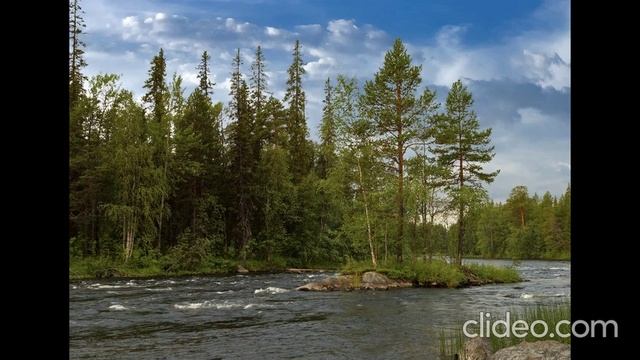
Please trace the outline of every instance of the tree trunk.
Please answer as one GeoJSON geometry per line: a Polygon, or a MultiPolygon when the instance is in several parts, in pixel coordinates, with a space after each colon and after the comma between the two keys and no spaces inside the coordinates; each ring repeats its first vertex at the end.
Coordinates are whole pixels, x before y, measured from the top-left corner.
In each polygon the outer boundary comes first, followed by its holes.
{"type": "Polygon", "coordinates": [[[364,187],[363,178],[362,168],[360,163],[360,159],[358,156],[357,161],[360,183],[360,187],[364,203],[366,223],[367,225],[367,232],[371,258],[372,262],[374,268],[377,268],[377,263],[373,245],[371,227],[368,208],[368,202],[365,189],[364,187]]]}
{"type": "MultiPolygon", "coordinates": [[[[160,213],[158,227],[158,234],[157,247],[159,251],[162,251],[162,229],[164,213],[165,191],[161,196],[160,213]]],[[[164,185],[168,187],[167,184],[167,174],[168,152],[169,145],[168,142],[168,135],[165,145],[165,154],[163,174],[164,185]]]]}
{"type": "Polygon", "coordinates": [[[417,208],[415,212],[414,210],[414,215],[412,231],[412,253],[411,255],[413,260],[417,259],[416,258],[417,246],[417,231],[418,215],[417,208]]]}
{"type": "Polygon", "coordinates": [[[100,243],[100,230],[99,232],[100,226],[100,215],[96,216],[96,226],[95,243],[95,254],[96,256],[100,256],[100,250],[101,252],[100,243]]]}
{"type": "Polygon", "coordinates": [[[457,260],[456,262],[458,266],[462,265],[463,242],[464,232],[464,205],[462,197],[462,193],[464,181],[463,166],[463,160],[461,138],[459,138],[460,143],[459,174],[459,188],[460,192],[459,207],[459,220],[458,239],[457,260]]]}
{"type": "Polygon", "coordinates": [[[386,222],[385,224],[384,242],[385,253],[385,257],[384,258],[385,264],[387,264],[388,256],[388,238],[387,234],[388,234],[387,230],[388,228],[386,222]]]}
{"type": "Polygon", "coordinates": [[[404,165],[402,149],[403,145],[399,144],[398,149],[398,161],[399,165],[398,184],[398,192],[397,196],[398,208],[398,233],[396,243],[396,247],[397,261],[402,263],[403,259],[403,241],[404,233],[403,235],[404,225],[404,216],[405,208],[404,210],[403,187],[403,169],[404,165]]]}
{"type": "Polygon", "coordinates": [[[401,92],[402,84],[397,82],[395,90],[396,100],[396,115],[398,147],[397,149],[398,171],[398,230],[398,236],[396,242],[397,261],[401,263],[403,260],[403,251],[404,209],[403,193],[404,157],[404,144],[402,140],[403,131],[402,122],[402,103],[401,92]]]}

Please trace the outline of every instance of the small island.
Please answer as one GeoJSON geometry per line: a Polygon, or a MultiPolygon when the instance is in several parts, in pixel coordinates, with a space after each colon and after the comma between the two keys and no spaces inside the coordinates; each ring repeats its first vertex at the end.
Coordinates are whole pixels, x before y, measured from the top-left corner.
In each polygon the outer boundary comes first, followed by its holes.
{"type": "Polygon", "coordinates": [[[523,281],[515,268],[473,264],[458,267],[439,260],[422,262],[415,262],[393,267],[384,267],[377,270],[365,265],[359,264],[347,266],[341,274],[327,277],[321,281],[308,283],[297,288],[302,291],[333,291],[338,290],[342,291],[363,290],[386,290],[394,288],[420,287],[453,288],[499,283],[511,283],[523,281]]]}

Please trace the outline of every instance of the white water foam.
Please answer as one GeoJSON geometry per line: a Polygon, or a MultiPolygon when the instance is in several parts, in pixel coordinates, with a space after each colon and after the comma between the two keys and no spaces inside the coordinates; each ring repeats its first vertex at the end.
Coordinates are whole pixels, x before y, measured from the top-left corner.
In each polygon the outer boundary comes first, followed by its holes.
{"type": "Polygon", "coordinates": [[[558,270],[569,271],[570,269],[566,267],[551,267],[548,269],[553,270],[558,270]]]}
{"type": "Polygon", "coordinates": [[[288,292],[289,290],[281,288],[275,287],[268,287],[264,289],[256,289],[254,292],[254,294],[260,294],[265,293],[272,294],[276,294],[288,292]]]}
{"type": "Polygon", "coordinates": [[[521,294],[520,298],[525,299],[529,299],[533,297],[533,295],[532,294],[528,294],[524,293],[522,294],[521,294]]]}
{"type": "Polygon", "coordinates": [[[108,307],[110,308],[108,309],[116,311],[122,311],[127,310],[129,309],[124,306],[119,304],[115,304],[108,307]]]}
{"type": "Polygon", "coordinates": [[[196,303],[174,304],[174,308],[179,309],[200,309],[207,308],[224,309],[228,309],[235,308],[243,306],[242,304],[234,302],[226,301],[222,303],[218,303],[214,301],[207,300],[202,302],[196,303]]]}
{"type": "Polygon", "coordinates": [[[225,291],[216,291],[216,294],[221,294],[232,293],[235,291],[231,290],[227,290],[225,291]]]}
{"type": "Polygon", "coordinates": [[[88,288],[93,289],[115,289],[124,287],[125,286],[117,285],[104,285],[97,283],[95,284],[89,285],[88,288]]]}
{"type": "Polygon", "coordinates": [[[255,307],[256,308],[272,308],[275,306],[271,304],[259,304],[251,303],[244,306],[243,309],[250,309],[255,307]]]}
{"type": "Polygon", "coordinates": [[[165,288],[145,288],[145,290],[150,291],[171,291],[174,289],[171,287],[167,287],[165,288]]]}

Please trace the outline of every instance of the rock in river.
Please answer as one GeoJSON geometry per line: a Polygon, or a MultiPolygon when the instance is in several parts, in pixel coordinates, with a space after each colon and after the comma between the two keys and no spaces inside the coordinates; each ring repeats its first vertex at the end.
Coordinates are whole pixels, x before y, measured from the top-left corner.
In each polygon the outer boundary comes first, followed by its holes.
{"type": "Polygon", "coordinates": [[[465,360],[570,360],[570,345],[551,340],[528,342],[524,341],[517,345],[501,349],[493,354],[491,352],[489,343],[486,338],[475,338],[466,342],[464,348],[464,354],[461,358],[465,360]]]}
{"type": "Polygon", "coordinates": [[[543,340],[545,341],[526,342],[524,341],[517,345],[499,350],[489,359],[493,360],[568,360],[571,358],[570,353],[570,345],[561,343],[553,340],[543,340]]]}
{"type": "Polygon", "coordinates": [[[389,279],[387,276],[376,272],[365,272],[361,277],[357,275],[340,275],[328,277],[318,282],[312,282],[296,288],[296,290],[307,291],[334,291],[339,290],[344,291],[348,291],[360,289],[365,290],[386,290],[390,288],[411,287],[412,283],[404,281],[398,281],[389,279]]]}

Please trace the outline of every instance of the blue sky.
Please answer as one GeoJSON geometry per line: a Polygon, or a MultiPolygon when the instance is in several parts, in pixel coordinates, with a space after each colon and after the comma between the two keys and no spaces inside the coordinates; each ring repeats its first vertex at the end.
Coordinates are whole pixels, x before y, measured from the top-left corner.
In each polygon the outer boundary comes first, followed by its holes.
{"type": "Polygon", "coordinates": [[[301,41],[307,74],[303,81],[307,96],[307,114],[311,137],[316,139],[321,115],[322,85],[324,79],[341,74],[356,77],[360,83],[371,78],[382,62],[382,58],[396,37],[402,38],[415,62],[423,65],[423,83],[437,92],[443,100],[451,84],[460,77],[473,93],[481,127],[492,127],[497,156],[487,168],[501,170],[500,174],[488,188],[493,199],[504,202],[513,186],[526,185],[531,192],[561,194],[570,181],[570,3],[566,1],[501,0],[483,1],[468,0],[396,1],[193,0],[179,1],[153,0],[85,0],[82,4],[85,11],[87,75],[114,73],[122,75],[122,85],[140,97],[151,58],[162,46],[166,51],[169,77],[174,71],[183,76],[188,95],[196,83],[196,66],[203,49],[212,54],[212,71],[216,83],[213,100],[227,103],[231,57],[235,48],[240,48],[247,74],[256,46],[260,44],[265,51],[271,92],[282,99],[292,44],[297,38],[301,41]]]}

